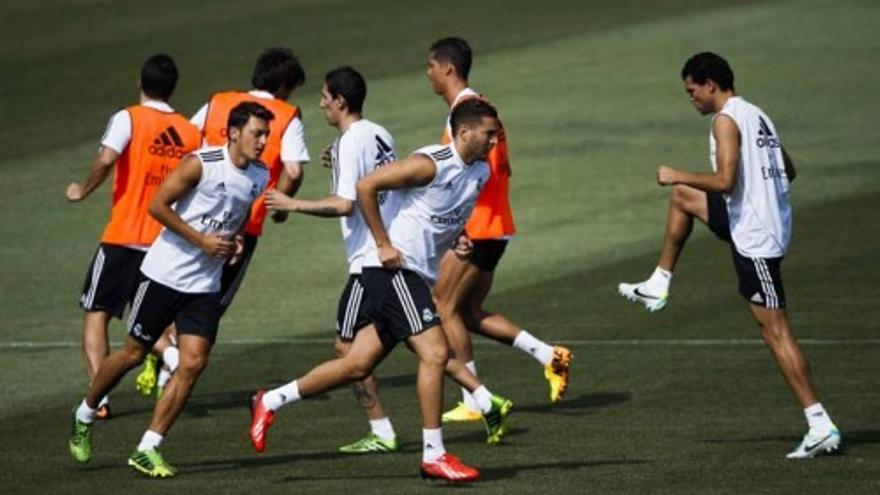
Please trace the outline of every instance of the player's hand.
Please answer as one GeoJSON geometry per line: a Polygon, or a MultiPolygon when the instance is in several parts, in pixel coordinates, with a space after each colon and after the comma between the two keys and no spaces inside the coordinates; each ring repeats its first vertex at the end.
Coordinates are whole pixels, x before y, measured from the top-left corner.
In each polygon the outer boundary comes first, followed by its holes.
{"type": "Polygon", "coordinates": [[[213,258],[224,259],[229,257],[235,252],[235,243],[226,236],[214,234],[203,235],[201,249],[213,258]]]}
{"type": "Polygon", "coordinates": [[[658,184],[662,186],[673,185],[677,182],[676,174],[676,170],[670,167],[662,165],[658,168],[657,175],[657,180],[658,184]]]}
{"type": "Polygon", "coordinates": [[[324,167],[328,168],[332,168],[332,151],[333,143],[329,143],[322,151],[321,158],[321,162],[324,167]]]}
{"type": "Polygon", "coordinates": [[[241,259],[244,252],[244,237],[240,234],[236,234],[233,239],[233,253],[228,262],[229,266],[235,265],[240,262],[241,259]]]}
{"type": "Polygon", "coordinates": [[[459,259],[466,260],[470,256],[473,251],[473,243],[470,239],[466,234],[461,234],[456,241],[453,250],[456,255],[459,259]]]}
{"type": "Polygon", "coordinates": [[[83,188],[81,184],[77,182],[71,182],[68,186],[66,192],[66,197],[69,202],[77,202],[83,200],[83,188]]]}
{"type": "Polygon", "coordinates": [[[384,268],[391,270],[399,269],[404,266],[404,260],[401,252],[393,246],[388,245],[377,248],[378,257],[384,268]]]}
{"type": "MultiPolygon", "coordinates": [[[[293,211],[295,206],[295,201],[294,199],[275,189],[273,189],[266,192],[265,199],[265,204],[268,209],[278,212],[282,212],[286,214],[287,211],[293,211]]],[[[275,219],[273,214],[273,220],[275,219]]]]}

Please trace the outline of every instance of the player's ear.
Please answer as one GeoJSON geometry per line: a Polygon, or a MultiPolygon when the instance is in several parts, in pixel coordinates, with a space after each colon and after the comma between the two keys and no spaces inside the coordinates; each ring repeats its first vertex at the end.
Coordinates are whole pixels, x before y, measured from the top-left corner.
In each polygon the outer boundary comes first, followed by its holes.
{"type": "Polygon", "coordinates": [[[229,127],[227,130],[227,137],[229,141],[235,141],[239,139],[241,133],[241,129],[236,127],[229,127]]]}

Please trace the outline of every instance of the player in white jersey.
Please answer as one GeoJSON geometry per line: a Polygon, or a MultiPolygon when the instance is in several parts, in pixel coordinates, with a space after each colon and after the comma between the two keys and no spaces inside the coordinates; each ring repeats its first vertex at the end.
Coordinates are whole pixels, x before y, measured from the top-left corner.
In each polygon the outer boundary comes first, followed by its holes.
{"type": "Polygon", "coordinates": [[[644,304],[649,311],[657,311],[665,307],[673,270],[689,235],[695,218],[706,224],[720,238],[730,244],[741,295],[750,303],[750,309],[790,389],[804,409],[809,428],[801,444],[786,457],[800,459],[837,451],[841,441],[840,433],[817,398],[806,359],[792,333],[785,308],[786,304],[780,269],[790,239],[791,217],[789,186],[795,175],[794,164],[783,148],[773,123],[765,113],[736,94],[733,83],[733,73],[726,61],[714,53],[705,52],[694,55],[685,63],[681,76],[692,104],[703,115],[713,115],[710,136],[711,173],[692,173],[660,165],[656,179],[661,186],[673,186],[665,235],[657,267],[649,279],[635,284],[620,283],[619,292],[629,299],[644,304]]]}
{"type": "Polygon", "coordinates": [[[220,276],[226,260],[240,253],[242,246],[239,233],[247,220],[252,203],[265,189],[269,176],[267,169],[257,160],[265,145],[272,113],[258,103],[241,103],[231,111],[228,119],[229,143],[226,147],[205,148],[185,157],[178,167],[163,183],[150,205],[149,212],[165,227],[147,253],[141,268],[143,277],[133,301],[129,321],[129,337],[121,350],[108,357],[101,366],[84,400],[74,409],[72,434],[69,443],[70,452],[78,462],[88,462],[91,457],[91,428],[95,418],[98,401],[116,385],[129,370],[139,365],[168,325],[175,322],[179,337],[180,366],[156,404],[151,424],[127,463],[138,471],[152,477],[172,477],[176,470],[161,457],[158,447],[184,406],[196,381],[204,369],[217,332],[220,315],[220,276]]]}
{"type": "MultiPolygon", "coordinates": [[[[266,205],[274,211],[297,212],[322,217],[339,217],[344,246],[349,266],[349,279],[339,300],[336,325],[337,334],[335,348],[338,356],[345,356],[355,338],[355,332],[363,326],[357,324],[364,293],[360,280],[363,257],[368,247],[369,231],[357,206],[356,183],[378,167],[397,160],[394,139],[384,127],[363,118],[362,110],[367,91],[366,83],[361,74],[351,67],[340,67],[330,71],[325,78],[321,93],[320,106],[327,122],[342,133],[330,146],[328,155],[332,172],[330,195],[319,200],[295,199],[279,191],[268,191],[266,205]]],[[[369,419],[371,432],[361,440],[339,448],[343,453],[385,452],[397,451],[399,447],[393,427],[380,400],[376,379],[371,375],[363,380],[352,382],[354,393],[369,419]]],[[[392,215],[389,193],[384,193],[381,203],[383,217],[392,215]]]]}
{"type": "Polygon", "coordinates": [[[451,145],[423,147],[408,158],[383,166],[357,183],[356,192],[361,211],[374,239],[364,257],[361,278],[365,295],[362,308],[363,322],[375,323],[357,332],[351,348],[345,356],[323,363],[300,378],[267,393],[254,402],[250,435],[256,451],[264,450],[267,430],[274,420],[276,410],[282,406],[319,393],[339,385],[366,377],[398,342],[404,341],[420,360],[417,385],[423,420],[423,439],[422,476],[456,482],[472,481],[480,474],[445,451],[440,427],[444,371],[469,388],[483,405],[491,440],[503,434],[503,419],[511,405],[509,401],[493,395],[475,379],[461,362],[449,358],[449,349],[435,310],[428,284],[435,278],[439,258],[457,239],[488,176],[488,168],[484,160],[495,141],[499,127],[495,110],[486,102],[474,100],[459,106],[452,115],[454,139],[451,145]],[[392,218],[383,218],[379,205],[379,192],[394,190],[397,211],[392,218]]]}

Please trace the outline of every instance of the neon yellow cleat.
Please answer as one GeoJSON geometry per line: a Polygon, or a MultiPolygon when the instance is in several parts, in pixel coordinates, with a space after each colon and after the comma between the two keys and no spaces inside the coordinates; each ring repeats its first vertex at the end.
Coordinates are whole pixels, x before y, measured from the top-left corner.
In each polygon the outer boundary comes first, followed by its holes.
{"type": "Polygon", "coordinates": [[[340,447],[339,451],[344,453],[355,454],[382,453],[394,452],[399,450],[399,445],[395,436],[389,440],[385,440],[370,431],[366,436],[351,444],[340,447]]]}
{"type": "Polygon", "coordinates": [[[555,345],[554,349],[553,360],[545,368],[544,374],[550,385],[550,399],[552,403],[556,403],[560,401],[567,391],[569,379],[569,372],[573,355],[571,351],[567,348],[555,345]]]}
{"type": "Polygon", "coordinates": [[[142,371],[137,375],[135,389],[140,392],[143,396],[148,397],[152,394],[157,382],[157,357],[152,354],[148,354],[144,361],[142,371]]]}
{"type": "Polygon", "coordinates": [[[492,394],[491,401],[492,406],[489,412],[483,415],[487,433],[487,444],[498,444],[501,440],[508,430],[506,420],[510,413],[514,405],[512,401],[503,397],[492,394]]]}
{"type": "Polygon", "coordinates": [[[136,470],[141,473],[154,478],[161,478],[172,477],[176,475],[176,469],[165,461],[157,449],[152,449],[145,451],[140,451],[136,450],[128,459],[128,465],[133,467],[136,470]]]}
{"type": "Polygon", "coordinates": [[[442,415],[442,423],[457,422],[468,422],[479,421],[482,419],[482,415],[480,411],[472,409],[460,401],[457,406],[442,415]]]}
{"type": "Polygon", "coordinates": [[[76,416],[76,408],[74,408],[72,415],[72,419],[71,436],[69,440],[69,449],[71,454],[76,461],[82,463],[86,463],[90,461],[91,457],[91,440],[92,424],[79,421],[76,416]]]}

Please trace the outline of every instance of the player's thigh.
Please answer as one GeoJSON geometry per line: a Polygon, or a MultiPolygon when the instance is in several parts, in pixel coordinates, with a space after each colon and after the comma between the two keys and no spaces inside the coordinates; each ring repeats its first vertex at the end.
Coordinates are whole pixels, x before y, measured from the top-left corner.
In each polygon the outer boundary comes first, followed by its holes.
{"type": "Polygon", "coordinates": [[[412,335],[406,339],[407,346],[419,357],[420,361],[424,361],[431,362],[435,364],[445,364],[449,357],[449,348],[446,336],[440,325],[434,325],[419,333],[412,335]]]}
{"type": "Polygon", "coordinates": [[[680,184],[673,186],[671,193],[672,197],[671,201],[676,208],[692,216],[697,218],[704,223],[708,223],[709,215],[709,209],[707,197],[707,193],[703,191],[690,186],[680,184]]]}
{"type": "Polygon", "coordinates": [[[369,374],[374,367],[383,359],[386,353],[386,347],[383,343],[378,333],[375,325],[368,325],[357,332],[353,340],[342,358],[359,369],[363,370],[364,374],[369,374]]]}
{"type": "Polygon", "coordinates": [[[465,259],[459,258],[452,250],[448,250],[441,260],[439,270],[437,282],[433,289],[433,295],[437,305],[443,311],[452,311],[460,305],[468,294],[473,289],[479,275],[479,269],[465,259]]]}

